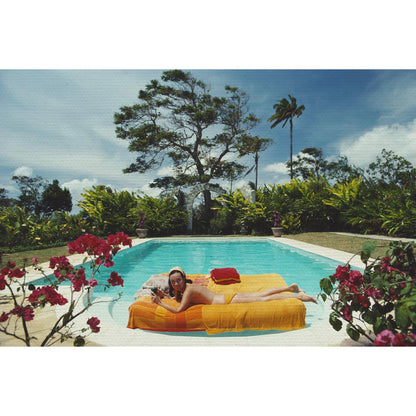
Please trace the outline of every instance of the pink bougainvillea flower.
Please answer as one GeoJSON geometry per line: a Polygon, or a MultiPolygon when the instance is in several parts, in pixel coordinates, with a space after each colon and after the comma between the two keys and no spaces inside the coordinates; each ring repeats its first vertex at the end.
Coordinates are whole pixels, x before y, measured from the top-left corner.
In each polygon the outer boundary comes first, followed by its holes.
{"type": "Polygon", "coordinates": [[[396,333],[392,341],[392,345],[395,346],[402,346],[406,345],[405,341],[405,337],[400,333],[397,334],[396,333]]]}
{"type": "Polygon", "coordinates": [[[41,305],[45,305],[48,301],[52,305],[62,305],[67,304],[68,300],[60,294],[51,286],[42,286],[44,287],[34,289],[30,296],[28,297],[28,301],[33,304],[38,303],[40,295],[45,295],[40,303],[41,305]]]}
{"type": "Polygon", "coordinates": [[[110,260],[106,260],[104,264],[104,267],[109,268],[114,266],[114,262],[110,260]]]}
{"type": "Polygon", "coordinates": [[[32,263],[38,263],[38,258],[37,257],[33,257],[32,259],[32,263]]]}
{"type": "Polygon", "coordinates": [[[356,302],[360,304],[361,304],[362,307],[367,308],[370,306],[370,302],[367,296],[366,296],[362,294],[358,294],[357,296],[356,294],[356,302]]]}
{"type": "Polygon", "coordinates": [[[351,308],[348,306],[346,305],[345,304],[341,310],[341,313],[343,316],[345,320],[350,321],[352,320],[352,315],[351,308]]]}
{"type": "Polygon", "coordinates": [[[4,312],[3,312],[1,316],[0,317],[0,322],[4,322],[8,320],[9,318],[9,314],[4,312]]]}
{"type": "Polygon", "coordinates": [[[110,275],[110,278],[107,280],[110,285],[112,286],[116,286],[120,285],[123,286],[124,282],[124,281],[118,273],[113,271],[110,275]]]}
{"type": "Polygon", "coordinates": [[[376,288],[372,287],[368,288],[365,293],[367,294],[366,295],[371,297],[377,300],[377,299],[381,299],[383,296],[383,295],[382,291],[376,288]]]}
{"type": "Polygon", "coordinates": [[[360,271],[356,270],[351,270],[349,274],[349,281],[355,285],[361,285],[363,281],[363,277],[360,271]]]}
{"type": "Polygon", "coordinates": [[[31,306],[27,306],[23,307],[21,306],[19,306],[10,311],[10,313],[18,316],[23,318],[24,321],[29,321],[33,320],[34,316],[34,311],[32,307],[31,306]]]}
{"type": "Polygon", "coordinates": [[[12,277],[19,278],[24,277],[26,273],[25,271],[18,268],[15,269],[10,271],[9,273],[9,277],[12,278],[12,277]]]}
{"type": "Polygon", "coordinates": [[[92,287],[93,287],[97,286],[98,283],[96,279],[91,279],[89,282],[89,286],[92,287]]]}
{"type": "Polygon", "coordinates": [[[348,266],[343,266],[339,265],[336,270],[336,272],[334,275],[335,279],[341,282],[348,279],[349,277],[349,270],[350,270],[348,266]]]}
{"type": "Polygon", "coordinates": [[[90,327],[92,332],[96,333],[100,332],[100,327],[97,326],[100,324],[100,320],[96,317],[92,317],[87,320],[87,323],[90,327]]]}
{"type": "Polygon", "coordinates": [[[128,235],[123,232],[120,232],[114,235],[109,235],[107,238],[107,243],[113,245],[113,246],[120,245],[132,247],[132,241],[129,237],[128,235]]]}
{"type": "Polygon", "coordinates": [[[0,275],[0,290],[4,290],[6,286],[6,282],[5,277],[4,275],[0,275]]]}
{"type": "Polygon", "coordinates": [[[374,345],[379,346],[391,346],[393,342],[394,337],[394,333],[387,329],[378,333],[374,342],[374,345]]]}
{"type": "Polygon", "coordinates": [[[411,345],[416,345],[416,334],[411,333],[410,332],[407,336],[408,341],[410,344],[411,345]]]}

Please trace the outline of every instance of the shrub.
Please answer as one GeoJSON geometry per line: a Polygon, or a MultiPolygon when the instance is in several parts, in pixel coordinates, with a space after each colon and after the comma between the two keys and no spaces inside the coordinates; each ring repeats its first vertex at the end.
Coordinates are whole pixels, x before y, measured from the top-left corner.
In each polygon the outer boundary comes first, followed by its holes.
{"type": "Polygon", "coordinates": [[[86,216],[88,221],[93,228],[96,234],[103,235],[122,231],[131,234],[134,230],[137,224],[135,220],[131,215],[131,210],[137,206],[138,200],[134,193],[123,191],[118,192],[109,187],[99,185],[87,191],[80,195],[85,199],[77,204],[82,209],[86,216]]]}
{"type": "Polygon", "coordinates": [[[149,229],[149,234],[156,236],[159,236],[177,234],[185,232],[187,223],[187,214],[177,203],[174,197],[170,196],[166,196],[157,198],[145,195],[138,197],[138,202],[137,206],[131,209],[128,216],[135,219],[135,228],[137,228],[140,216],[140,212],[145,212],[146,218],[143,227],[149,229]]]}
{"type": "Polygon", "coordinates": [[[416,345],[416,270],[415,243],[392,242],[385,258],[370,261],[370,256],[378,243],[367,243],[362,246],[361,258],[365,265],[364,273],[350,268],[349,264],[338,266],[334,274],[320,281],[321,292],[319,296],[325,301],[330,299],[332,312],[329,317],[329,322],[335,330],[339,331],[345,321],[347,334],[356,341],[363,336],[370,340],[375,345],[416,345]]]}

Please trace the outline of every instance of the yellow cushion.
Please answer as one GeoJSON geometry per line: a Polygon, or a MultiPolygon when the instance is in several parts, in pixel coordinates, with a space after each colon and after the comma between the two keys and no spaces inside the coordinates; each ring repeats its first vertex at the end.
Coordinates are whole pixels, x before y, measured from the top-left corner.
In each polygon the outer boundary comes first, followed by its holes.
{"type": "MultiPolygon", "coordinates": [[[[231,331],[242,331],[247,329],[258,330],[291,330],[305,328],[305,323],[306,308],[303,302],[297,299],[287,299],[261,302],[221,305],[195,305],[182,312],[175,314],[168,311],[164,308],[153,304],[149,298],[142,297],[130,306],[128,328],[137,328],[161,331],[187,331],[204,330],[209,334],[213,334],[231,331]]],[[[207,288],[216,293],[257,292],[276,287],[288,286],[279,274],[271,273],[258,275],[240,275],[241,283],[226,285],[219,285],[210,280],[207,288]]],[[[196,278],[201,280],[201,275],[186,275],[192,280],[196,278]]],[[[177,302],[173,300],[165,300],[173,306],[178,306],[177,302]]]]}

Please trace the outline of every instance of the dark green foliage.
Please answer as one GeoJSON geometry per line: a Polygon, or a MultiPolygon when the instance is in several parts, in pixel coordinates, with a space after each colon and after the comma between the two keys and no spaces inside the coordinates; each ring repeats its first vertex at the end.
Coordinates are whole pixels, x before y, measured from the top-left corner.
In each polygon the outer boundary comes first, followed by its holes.
{"type": "Polygon", "coordinates": [[[54,181],[46,187],[42,194],[41,207],[43,213],[50,216],[53,212],[58,211],[70,212],[72,209],[72,199],[70,191],[66,188],[60,188],[58,179],[54,181]]]}

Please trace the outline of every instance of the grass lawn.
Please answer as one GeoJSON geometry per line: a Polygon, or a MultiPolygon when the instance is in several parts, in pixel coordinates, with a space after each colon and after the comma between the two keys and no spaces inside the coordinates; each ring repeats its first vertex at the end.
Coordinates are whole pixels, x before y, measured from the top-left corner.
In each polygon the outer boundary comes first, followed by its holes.
{"type": "MultiPolygon", "coordinates": [[[[313,244],[348,252],[353,254],[359,252],[362,248],[362,244],[366,241],[378,241],[378,246],[374,253],[373,257],[384,256],[389,245],[389,241],[383,240],[378,240],[363,238],[352,236],[348,236],[325,232],[304,233],[289,235],[284,235],[284,237],[313,244]]],[[[0,264],[2,266],[6,265],[8,261],[13,261],[21,268],[24,262],[31,264],[32,257],[37,257],[41,263],[49,260],[50,257],[68,255],[68,250],[67,246],[63,246],[39,250],[33,250],[8,254],[4,254],[0,264]]]]}
{"type": "Polygon", "coordinates": [[[68,255],[68,246],[62,246],[60,247],[56,247],[44,249],[24,251],[20,252],[10,253],[3,253],[0,263],[1,266],[5,266],[9,260],[10,261],[15,262],[18,267],[23,267],[24,264],[31,265],[32,261],[32,258],[37,257],[40,263],[48,261],[52,257],[57,256],[68,255]]]}
{"type": "Polygon", "coordinates": [[[353,254],[361,251],[363,243],[367,241],[378,243],[377,247],[372,256],[374,258],[379,256],[384,257],[387,249],[388,249],[390,242],[386,240],[378,240],[353,236],[349,236],[325,232],[312,232],[308,233],[304,233],[291,235],[284,235],[284,237],[291,239],[321,246],[335,249],[351,253],[353,254]]]}

